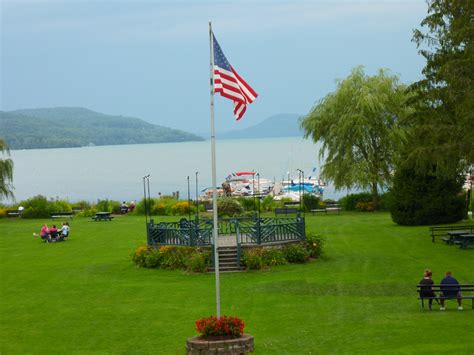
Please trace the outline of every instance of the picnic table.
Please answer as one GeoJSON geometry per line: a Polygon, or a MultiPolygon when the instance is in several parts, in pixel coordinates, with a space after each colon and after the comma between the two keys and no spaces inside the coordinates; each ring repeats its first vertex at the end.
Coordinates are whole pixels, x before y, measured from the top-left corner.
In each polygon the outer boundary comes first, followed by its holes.
{"type": "Polygon", "coordinates": [[[92,219],[96,221],[111,221],[114,217],[110,215],[112,214],[109,212],[97,212],[96,214],[92,219]]]}
{"type": "Polygon", "coordinates": [[[455,244],[459,244],[460,246],[460,248],[466,248],[470,245],[474,245],[474,234],[461,234],[463,235],[459,235],[453,243],[455,244]]]}
{"type": "Polygon", "coordinates": [[[461,231],[457,230],[455,231],[448,231],[448,236],[446,237],[442,237],[441,239],[448,244],[454,244],[455,241],[459,240],[459,237],[463,235],[469,233],[466,231],[461,231]]]}

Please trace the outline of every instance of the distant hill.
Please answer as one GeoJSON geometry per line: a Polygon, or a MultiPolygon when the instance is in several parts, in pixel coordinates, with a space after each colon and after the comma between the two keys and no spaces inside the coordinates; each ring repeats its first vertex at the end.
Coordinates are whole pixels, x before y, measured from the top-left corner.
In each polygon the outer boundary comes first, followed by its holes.
{"type": "Polygon", "coordinates": [[[299,115],[295,114],[279,114],[270,117],[259,123],[251,127],[243,129],[226,132],[219,134],[219,139],[259,138],[284,137],[303,136],[303,132],[299,127],[299,115]]]}
{"type": "Polygon", "coordinates": [[[12,111],[0,111],[0,134],[5,140],[11,149],[59,148],[70,147],[78,147],[92,145],[109,145],[155,143],[194,141],[201,141],[202,137],[183,131],[152,124],[136,118],[108,115],[96,112],[83,108],[42,108],[38,109],[28,109],[12,111]]]}

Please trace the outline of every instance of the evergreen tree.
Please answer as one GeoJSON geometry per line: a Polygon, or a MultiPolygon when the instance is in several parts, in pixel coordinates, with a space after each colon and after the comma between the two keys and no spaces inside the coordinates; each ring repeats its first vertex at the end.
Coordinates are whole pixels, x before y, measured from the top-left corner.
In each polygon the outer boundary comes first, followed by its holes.
{"type": "Polygon", "coordinates": [[[410,143],[411,151],[407,157],[428,173],[435,165],[437,174],[450,175],[474,162],[474,20],[474,0],[428,0],[428,15],[421,23],[422,28],[414,31],[413,40],[420,49],[420,53],[426,58],[426,65],[423,71],[425,78],[412,86],[417,95],[417,108],[415,114],[409,122],[412,127],[410,143]]]}

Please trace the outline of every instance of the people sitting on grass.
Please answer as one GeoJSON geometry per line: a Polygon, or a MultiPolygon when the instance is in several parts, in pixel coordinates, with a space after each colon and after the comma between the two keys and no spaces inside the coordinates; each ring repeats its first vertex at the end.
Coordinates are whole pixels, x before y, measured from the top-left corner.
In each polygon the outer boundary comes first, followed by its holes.
{"type": "Polygon", "coordinates": [[[47,225],[45,223],[40,230],[40,235],[41,239],[45,241],[45,242],[49,240],[50,238],[49,229],[47,225]]]}
{"type": "Polygon", "coordinates": [[[420,287],[420,297],[429,297],[429,309],[432,310],[432,306],[433,300],[435,300],[439,303],[439,302],[432,288],[432,286],[434,283],[432,279],[432,272],[429,268],[424,271],[423,279],[418,283],[423,286],[420,287]]]}
{"type": "Polygon", "coordinates": [[[70,228],[68,222],[64,222],[62,223],[61,232],[61,238],[65,238],[68,237],[70,228]]]}
{"type": "Polygon", "coordinates": [[[462,305],[462,301],[461,294],[459,286],[459,282],[453,277],[451,272],[447,271],[444,278],[440,281],[440,291],[441,289],[440,299],[441,305],[440,310],[445,311],[445,299],[456,298],[458,303],[458,311],[463,309],[462,305]]]}
{"type": "Polygon", "coordinates": [[[54,239],[55,240],[57,239],[58,235],[58,230],[56,226],[56,225],[52,224],[54,225],[49,229],[50,240],[54,239]]]}

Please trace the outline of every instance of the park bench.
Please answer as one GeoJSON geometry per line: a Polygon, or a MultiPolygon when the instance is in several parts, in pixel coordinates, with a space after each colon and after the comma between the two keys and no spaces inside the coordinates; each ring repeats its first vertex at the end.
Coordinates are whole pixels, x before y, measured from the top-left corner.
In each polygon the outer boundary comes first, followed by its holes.
{"type": "Polygon", "coordinates": [[[296,208],[282,207],[284,208],[275,208],[274,213],[275,211],[275,215],[281,215],[296,214],[298,213],[298,209],[296,208]]]}
{"type": "Polygon", "coordinates": [[[21,213],[21,211],[17,210],[6,210],[6,213],[7,217],[19,217],[21,213]]]}
{"type": "Polygon", "coordinates": [[[327,214],[327,209],[325,208],[321,208],[317,209],[312,209],[310,210],[314,216],[315,213],[323,213],[327,214]]]}
{"type": "Polygon", "coordinates": [[[310,210],[314,216],[315,213],[323,213],[327,214],[329,212],[338,212],[338,213],[343,209],[337,204],[327,204],[325,207],[316,209],[312,209],[310,210]]]}
{"type": "Polygon", "coordinates": [[[338,213],[340,212],[342,208],[337,204],[327,204],[326,207],[326,211],[329,212],[338,212],[338,213]]]}
{"type": "Polygon", "coordinates": [[[426,288],[428,285],[422,285],[418,284],[417,287],[417,291],[419,296],[418,298],[421,302],[422,308],[424,308],[424,301],[430,299],[437,300],[435,299],[456,300],[459,298],[464,299],[471,299],[472,305],[472,309],[474,309],[474,284],[447,285],[443,285],[437,284],[431,285],[432,290],[438,296],[433,297],[429,297],[421,296],[420,293],[421,288],[426,288]],[[445,291],[451,289],[462,292],[460,297],[456,296],[458,295],[452,296],[447,296],[441,297],[441,290],[444,289],[445,291]]]}
{"type": "Polygon", "coordinates": [[[68,218],[72,219],[73,217],[73,213],[71,212],[53,212],[49,214],[52,219],[63,218],[68,218]]]}
{"type": "Polygon", "coordinates": [[[436,237],[441,237],[442,240],[449,244],[451,244],[450,240],[452,240],[451,236],[447,233],[452,232],[460,231],[458,232],[464,232],[464,234],[474,234],[474,225],[459,225],[455,226],[438,226],[430,227],[430,231],[432,239],[433,244],[434,243],[436,237]]]}

